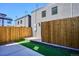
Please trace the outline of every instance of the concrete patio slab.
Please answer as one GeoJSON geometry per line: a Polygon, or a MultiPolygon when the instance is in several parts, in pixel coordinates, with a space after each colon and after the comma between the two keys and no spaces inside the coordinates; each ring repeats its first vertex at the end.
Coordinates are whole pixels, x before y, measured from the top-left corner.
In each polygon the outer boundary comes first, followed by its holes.
{"type": "Polygon", "coordinates": [[[43,56],[43,55],[30,49],[18,44],[13,45],[8,46],[6,45],[0,46],[0,56],[43,56]]]}
{"type": "Polygon", "coordinates": [[[35,37],[29,37],[24,39],[28,40],[32,40],[35,41],[42,42],[41,38],[35,37]]]}

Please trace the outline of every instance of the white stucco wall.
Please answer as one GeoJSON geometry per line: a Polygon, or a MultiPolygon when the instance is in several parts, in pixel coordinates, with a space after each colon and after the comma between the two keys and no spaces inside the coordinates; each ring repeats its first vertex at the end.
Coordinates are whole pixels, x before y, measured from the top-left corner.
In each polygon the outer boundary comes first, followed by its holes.
{"type": "Polygon", "coordinates": [[[25,17],[24,17],[15,21],[15,26],[19,26],[17,27],[21,26],[25,26],[28,27],[28,19],[29,21],[28,16],[27,16],[25,17]],[[20,22],[22,19],[22,25],[20,22]],[[19,25],[18,23],[19,20],[19,25]]]}
{"type": "Polygon", "coordinates": [[[73,16],[79,16],[79,3],[76,3],[72,4],[73,8],[72,6],[73,12],[73,16]]]}
{"type": "Polygon", "coordinates": [[[41,26],[38,25],[38,23],[42,23],[41,22],[55,20],[65,18],[77,16],[79,16],[79,4],[74,3],[76,4],[68,3],[57,3],[53,4],[49,4],[43,8],[38,9],[38,10],[33,12],[31,16],[32,18],[32,26],[33,32],[33,36],[41,38],[41,26]],[[56,7],[57,5],[58,9],[58,13],[54,15],[51,15],[51,8],[56,7]],[[46,10],[46,17],[41,18],[43,17],[41,17],[41,12],[43,11],[46,10]],[[37,29],[37,32],[33,31],[36,29],[37,29]],[[33,25],[36,24],[37,24],[37,26],[33,25]]]}

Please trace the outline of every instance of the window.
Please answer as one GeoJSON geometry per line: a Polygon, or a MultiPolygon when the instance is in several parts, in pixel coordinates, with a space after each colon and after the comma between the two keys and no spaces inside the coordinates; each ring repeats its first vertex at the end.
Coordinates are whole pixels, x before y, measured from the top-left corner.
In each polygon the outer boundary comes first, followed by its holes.
{"type": "Polygon", "coordinates": [[[19,25],[19,20],[18,23],[19,25]]]}
{"type": "Polygon", "coordinates": [[[20,20],[20,24],[22,24],[22,20],[20,20]]]}
{"type": "Polygon", "coordinates": [[[53,7],[52,10],[52,15],[57,14],[57,6],[55,7],[53,7]]]}
{"type": "Polygon", "coordinates": [[[42,12],[42,17],[46,17],[46,10],[45,10],[43,11],[42,12]]]}

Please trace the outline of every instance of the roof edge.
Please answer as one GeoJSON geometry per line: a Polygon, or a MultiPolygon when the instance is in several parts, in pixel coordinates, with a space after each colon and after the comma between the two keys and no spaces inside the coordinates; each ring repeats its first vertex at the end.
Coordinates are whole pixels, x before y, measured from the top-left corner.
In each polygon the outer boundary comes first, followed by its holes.
{"type": "Polygon", "coordinates": [[[30,14],[26,15],[25,15],[16,19],[15,21],[16,21],[25,17],[30,16],[30,14]]]}

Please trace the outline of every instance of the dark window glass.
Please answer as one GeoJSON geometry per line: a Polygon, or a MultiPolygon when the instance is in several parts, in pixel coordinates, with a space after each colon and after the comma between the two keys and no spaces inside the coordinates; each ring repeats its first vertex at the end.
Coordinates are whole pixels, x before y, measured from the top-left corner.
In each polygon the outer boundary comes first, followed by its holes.
{"type": "Polygon", "coordinates": [[[20,24],[22,24],[22,20],[20,20],[20,24]]]}
{"type": "Polygon", "coordinates": [[[45,10],[43,11],[42,12],[42,17],[46,17],[46,10],[45,10]]]}
{"type": "Polygon", "coordinates": [[[57,14],[57,6],[55,7],[53,7],[52,10],[52,15],[57,14]]]}
{"type": "Polygon", "coordinates": [[[19,20],[18,23],[19,25],[19,20]]]}

